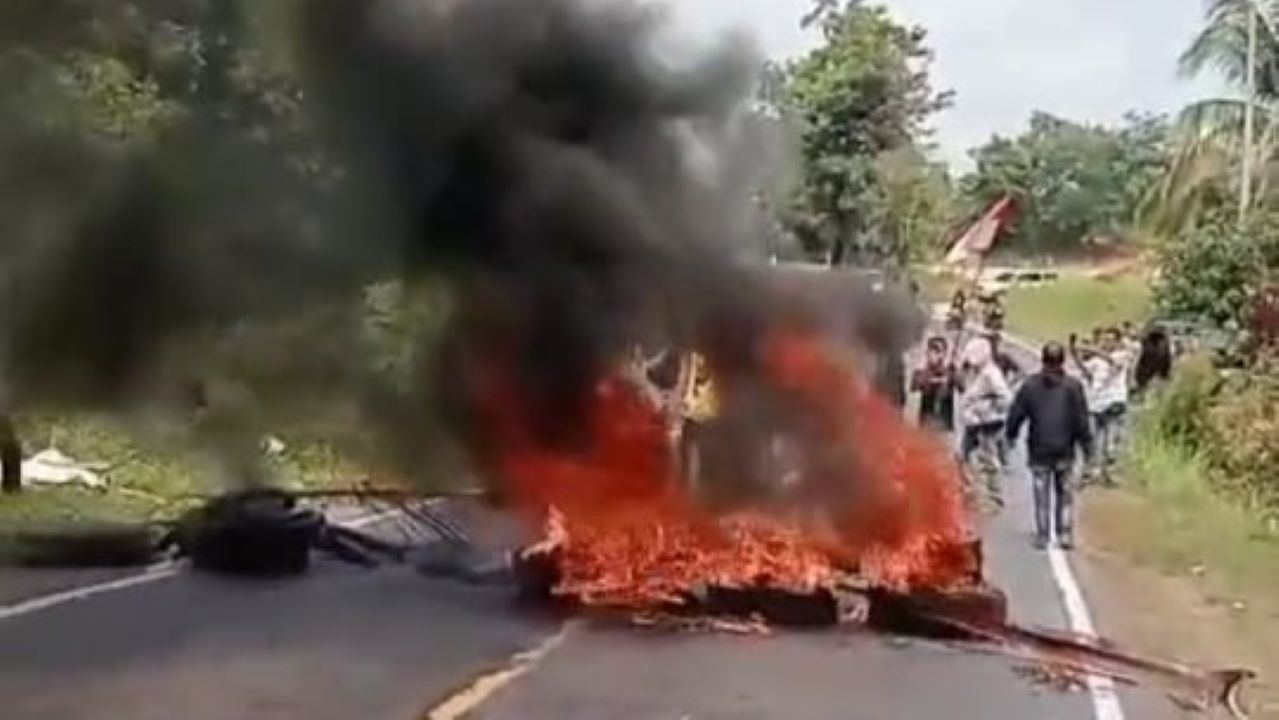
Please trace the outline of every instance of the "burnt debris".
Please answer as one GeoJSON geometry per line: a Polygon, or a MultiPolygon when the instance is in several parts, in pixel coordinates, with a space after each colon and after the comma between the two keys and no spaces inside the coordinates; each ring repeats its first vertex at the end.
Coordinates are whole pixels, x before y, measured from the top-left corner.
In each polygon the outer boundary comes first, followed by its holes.
{"type": "Polygon", "coordinates": [[[196,569],[222,574],[248,576],[273,576],[297,574],[308,569],[313,551],[319,551],[347,563],[371,567],[387,562],[403,562],[406,552],[404,546],[328,521],[321,511],[299,505],[297,497],[281,490],[253,489],[220,496],[187,513],[177,521],[161,545],[173,547],[178,557],[187,558],[196,569]]]}
{"type": "MultiPolygon", "coordinates": [[[[1178,705],[1200,711],[1224,710],[1237,720],[1248,717],[1242,698],[1244,686],[1257,675],[1248,669],[1202,669],[1126,651],[1106,641],[1066,633],[1018,626],[1010,621],[1008,599],[1002,591],[981,581],[954,588],[931,588],[902,591],[871,587],[850,573],[843,581],[803,592],[770,586],[765,579],[753,587],[702,586],[677,602],[642,613],[622,610],[639,626],[720,629],[715,622],[697,623],[695,618],[731,618],[730,631],[742,622],[761,632],[770,627],[809,629],[845,627],[975,647],[1031,663],[1041,671],[1030,675],[1050,674],[1058,680],[1054,686],[1065,688],[1080,686],[1090,674],[1159,689],[1178,705]]],[[[591,613],[607,618],[616,614],[608,607],[588,607],[554,592],[558,577],[555,550],[516,553],[514,575],[522,601],[567,611],[591,613]]]]}

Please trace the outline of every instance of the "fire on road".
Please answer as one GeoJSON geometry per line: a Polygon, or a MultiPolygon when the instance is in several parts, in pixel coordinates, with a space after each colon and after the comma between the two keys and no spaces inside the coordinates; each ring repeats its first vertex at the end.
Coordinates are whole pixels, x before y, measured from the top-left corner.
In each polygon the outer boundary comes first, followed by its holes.
{"type": "MultiPolygon", "coordinates": [[[[1123,718],[1085,694],[1048,692],[1021,679],[1006,659],[960,652],[944,645],[854,633],[821,634],[780,632],[768,637],[641,632],[583,626],[565,632],[557,619],[515,610],[506,591],[427,580],[400,569],[361,571],[324,563],[309,577],[287,583],[244,584],[179,573],[162,581],[121,586],[0,621],[0,690],[8,699],[6,718],[273,718],[415,718],[461,716],[506,719],[723,717],[786,718],[1014,717],[1123,718]]],[[[1009,590],[1014,616],[1027,623],[1069,628],[1051,568],[1030,551],[1020,519],[1030,500],[1014,487],[1009,512],[992,523],[985,536],[992,578],[1009,590]]],[[[1125,694],[1127,717],[1166,717],[1169,707],[1159,698],[1125,694]]]]}

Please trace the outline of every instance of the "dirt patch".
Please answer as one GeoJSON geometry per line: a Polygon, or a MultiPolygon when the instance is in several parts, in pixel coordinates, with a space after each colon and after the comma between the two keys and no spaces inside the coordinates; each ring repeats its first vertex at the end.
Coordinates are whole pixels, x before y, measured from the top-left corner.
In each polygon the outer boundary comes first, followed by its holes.
{"type": "MultiPolygon", "coordinates": [[[[1279,720],[1279,597],[1263,592],[1264,582],[1244,587],[1212,569],[1208,550],[1199,558],[1170,555],[1160,547],[1160,523],[1157,509],[1142,497],[1121,491],[1100,491],[1087,494],[1080,521],[1084,541],[1074,563],[1096,612],[1101,634],[1144,652],[1216,667],[1245,666],[1259,671],[1261,680],[1247,696],[1257,718],[1279,720]]],[[[1267,576],[1275,574],[1275,566],[1257,567],[1257,573],[1267,576]]]]}

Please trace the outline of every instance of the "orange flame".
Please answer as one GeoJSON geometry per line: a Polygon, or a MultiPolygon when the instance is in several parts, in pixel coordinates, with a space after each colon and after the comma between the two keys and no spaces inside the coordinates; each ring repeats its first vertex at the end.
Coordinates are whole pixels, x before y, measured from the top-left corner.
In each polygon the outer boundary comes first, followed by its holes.
{"type": "Polygon", "coordinates": [[[850,490],[857,493],[850,501],[832,510],[832,519],[849,559],[854,559],[860,575],[878,585],[896,588],[952,585],[977,569],[965,566],[963,547],[971,535],[964,511],[958,470],[939,440],[907,424],[898,410],[858,378],[853,368],[815,338],[790,334],[775,336],[766,351],[766,369],[775,383],[794,394],[816,419],[825,445],[836,450],[834,465],[815,479],[831,498],[847,497],[850,490]]]}
{"type": "Polygon", "coordinates": [[[684,602],[700,587],[770,587],[806,593],[833,584],[839,575],[853,570],[871,583],[895,589],[963,583],[974,572],[964,546],[968,538],[956,473],[940,443],[908,426],[897,411],[863,384],[847,362],[813,336],[785,333],[772,337],[765,350],[765,373],[776,388],[793,397],[813,419],[824,451],[821,467],[808,479],[813,507],[823,505],[824,523],[788,521],[760,510],[716,518],[696,506],[671,464],[662,414],[623,379],[601,380],[588,407],[586,435],[580,446],[568,450],[538,441],[526,409],[506,374],[493,373],[484,397],[491,465],[517,506],[544,524],[544,540],[533,549],[555,551],[559,577],[555,592],[586,604],[645,610],[684,602]]]}

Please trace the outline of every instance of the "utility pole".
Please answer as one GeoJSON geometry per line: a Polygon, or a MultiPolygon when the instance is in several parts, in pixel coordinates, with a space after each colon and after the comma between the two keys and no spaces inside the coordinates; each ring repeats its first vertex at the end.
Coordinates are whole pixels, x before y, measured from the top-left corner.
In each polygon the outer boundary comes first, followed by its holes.
{"type": "Polygon", "coordinates": [[[1256,63],[1259,8],[1252,3],[1248,4],[1248,32],[1246,62],[1246,90],[1242,152],[1239,216],[1240,225],[1245,222],[1251,203],[1254,125],[1256,86],[1256,63]]]}

